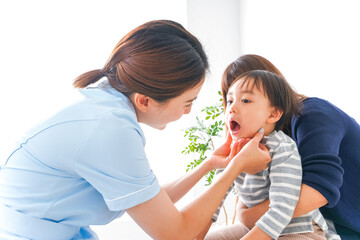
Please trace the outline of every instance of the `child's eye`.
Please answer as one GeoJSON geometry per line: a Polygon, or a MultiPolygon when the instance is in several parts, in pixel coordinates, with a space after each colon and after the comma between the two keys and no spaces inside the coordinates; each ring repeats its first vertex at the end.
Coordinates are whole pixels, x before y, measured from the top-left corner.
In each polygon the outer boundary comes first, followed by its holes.
{"type": "Polygon", "coordinates": [[[244,103],[250,103],[251,101],[247,99],[242,99],[241,101],[244,103]]]}
{"type": "Polygon", "coordinates": [[[233,101],[232,100],[228,100],[227,102],[227,106],[231,104],[232,104],[233,101]]]}

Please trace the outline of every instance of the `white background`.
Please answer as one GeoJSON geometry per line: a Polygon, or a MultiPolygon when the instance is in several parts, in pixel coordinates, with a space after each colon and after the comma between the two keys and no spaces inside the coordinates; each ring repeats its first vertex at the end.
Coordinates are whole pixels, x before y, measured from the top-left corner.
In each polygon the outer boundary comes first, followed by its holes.
{"type": "MultiPolygon", "coordinates": [[[[274,63],[298,92],[310,96],[318,96],[329,100],[339,106],[360,122],[359,94],[360,16],[360,3],[355,0],[293,0],[245,0],[175,0],[171,1],[161,0],[138,0],[126,1],[104,0],[100,1],[88,0],[39,1],[12,0],[0,2],[0,104],[1,108],[0,133],[0,163],[5,160],[14,142],[28,129],[57,111],[80,98],[71,85],[74,78],[84,72],[102,67],[116,43],[130,30],[147,21],[157,19],[171,19],[179,22],[200,38],[208,54],[211,66],[207,81],[194,106],[192,113],[175,123],[170,124],[163,132],[144,127],[147,140],[146,150],[152,167],[161,182],[167,182],[184,173],[188,159],[184,158],[180,153],[186,143],[181,130],[194,123],[194,118],[204,106],[214,103],[218,98],[216,94],[220,87],[220,78],[223,71],[228,64],[242,54],[251,53],[262,55],[274,63]]],[[[126,217],[107,226],[95,228],[101,239],[145,239],[143,235],[130,234],[124,235],[123,231],[130,232],[126,217]]],[[[191,194],[180,203],[179,207],[192,199],[191,194]]]]}

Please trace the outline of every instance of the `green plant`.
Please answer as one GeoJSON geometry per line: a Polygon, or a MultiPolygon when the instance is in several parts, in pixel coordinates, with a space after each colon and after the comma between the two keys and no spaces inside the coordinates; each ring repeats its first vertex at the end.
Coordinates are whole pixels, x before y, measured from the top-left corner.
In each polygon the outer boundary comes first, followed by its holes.
{"type": "MultiPolygon", "coordinates": [[[[224,108],[222,104],[222,98],[218,102],[211,106],[205,107],[201,112],[203,113],[200,119],[197,115],[196,120],[196,125],[190,127],[185,129],[185,133],[184,137],[188,137],[189,143],[182,152],[183,154],[195,156],[195,157],[187,166],[186,172],[196,167],[207,158],[208,151],[212,151],[215,150],[214,143],[214,138],[220,137],[223,130],[224,123],[222,120],[218,120],[220,115],[221,117],[224,112],[224,108]]],[[[214,176],[215,170],[214,170],[206,174],[206,185],[210,185],[212,182],[214,176]]],[[[221,97],[221,93],[220,91],[218,93],[221,97]]]]}
{"type": "MultiPolygon", "coordinates": [[[[207,158],[207,154],[209,150],[215,150],[214,141],[215,138],[220,137],[223,130],[224,123],[222,120],[218,120],[218,117],[223,115],[224,111],[224,107],[222,103],[222,99],[220,99],[215,105],[209,106],[201,110],[202,114],[202,118],[196,117],[196,125],[190,127],[185,129],[185,133],[184,137],[188,137],[189,143],[182,152],[184,154],[190,154],[196,156],[194,160],[193,160],[187,165],[186,172],[194,168],[207,158]]],[[[208,172],[205,176],[206,181],[205,185],[207,186],[211,184],[215,174],[215,170],[208,172]]],[[[225,208],[225,204],[222,207],[225,215],[226,225],[228,225],[228,215],[225,208]]],[[[236,195],[235,206],[238,203],[239,197],[236,193],[235,187],[232,192],[236,195]]],[[[236,216],[236,206],[234,212],[232,219],[232,224],[234,224],[236,216]]],[[[221,96],[221,92],[219,90],[218,94],[221,96]]]]}
{"type": "MultiPolygon", "coordinates": [[[[218,117],[223,115],[224,109],[221,98],[219,101],[213,105],[204,108],[200,111],[202,112],[201,119],[196,115],[196,125],[190,127],[185,129],[185,133],[184,137],[188,137],[189,143],[182,152],[183,154],[195,156],[195,157],[187,166],[186,172],[194,168],[203,162],[207,158],[207,154],[215,150],[214,141],[215,138],[221,137],[221,133],[223,130],[224,123],[223,120],[218,120],[218,117]]],[[[206,181],[205,185],[207,186],[211,184],[215,173],[215,169],[206,174],[205,177],[206,181]]],[[[225,215],[226,225],[228,225],[228,215],[224,204],[222,207],[225,215]]],[[[234,224],[236,216],[236,207],[232,219],[232,224],[234,224]]],[[[239,199],[240,198],[236,195],[235,207],[239,199]]],[[[234,188],[232,193],[236,194],[236,190],[234,188]]],[[[221,96],[221,92],[219,90],[218,94],[221,96]]]]}

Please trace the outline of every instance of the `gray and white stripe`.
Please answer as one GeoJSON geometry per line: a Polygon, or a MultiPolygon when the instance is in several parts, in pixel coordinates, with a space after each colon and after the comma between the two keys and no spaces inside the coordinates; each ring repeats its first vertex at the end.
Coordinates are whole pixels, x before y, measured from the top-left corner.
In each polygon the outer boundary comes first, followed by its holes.
{"type": "MultiPolygon", "coordinates": [[[[275,240],[281,235],[298,233],[313,232],[313,228],[312,221],[316,222],[325,232],[328,228],[326,222],[318,209],[314,211],[297,218],[292,218],[293,213],[299,197],[302,178],[302,173],[301,160],[295,142],[288,136],[281,131],[273,131],[270,135],[263,138],[262,142],[269,150],[272,160],[266,169],[254,175],[246,174],[241,174],[235,181],[235,185],[238,190],[239,195],[244,204],[248,207],[252,207],[269,198],[270,202],[270,208],[259,220],[256,225],[275,240]]],[[[216,221],[220,210],[220,206],[212,218],[216,221]]],[[[225,197],[229,194],[234,185],[233,184],[228,191],[225,197]]]]}

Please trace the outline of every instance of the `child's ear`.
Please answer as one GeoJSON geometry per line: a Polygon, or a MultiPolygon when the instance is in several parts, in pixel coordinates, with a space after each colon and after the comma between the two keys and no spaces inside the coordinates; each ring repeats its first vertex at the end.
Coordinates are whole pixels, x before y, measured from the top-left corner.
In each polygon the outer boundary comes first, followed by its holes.
{"type": "Polygon", "coordinates": [[[267,123],[276,123],[281,117],[283,113],[283,110],[276,107],[273,107],[270,113],[270,115],[267,120],[267,123]]]}
{"type": "Polygon", "coordinates": [[[143,112],[147,112],[149,108],[149,104],[150,98],[142,94],[138,93],[134,93],[133,98],[133,103],[135,107],[139,110],[143,112]]]}

